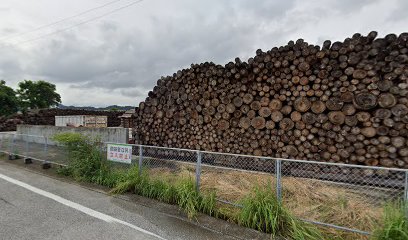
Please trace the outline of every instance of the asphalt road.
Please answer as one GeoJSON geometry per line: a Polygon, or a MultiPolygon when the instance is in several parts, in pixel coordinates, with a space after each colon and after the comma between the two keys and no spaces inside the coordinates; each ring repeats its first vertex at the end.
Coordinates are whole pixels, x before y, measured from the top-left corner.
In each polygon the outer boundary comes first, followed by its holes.
{"type": "Polygon", "coordinates": [[[31,239],[54,239],[93,239],[103,240],[108,239],[192,239],[196,240],[205,239],[235,239],[235,238],[203,228],[195,224],[190,223],[136,203],[120,199],[73,184],[35,173],[0,161],[0,239],[31,239]]]}

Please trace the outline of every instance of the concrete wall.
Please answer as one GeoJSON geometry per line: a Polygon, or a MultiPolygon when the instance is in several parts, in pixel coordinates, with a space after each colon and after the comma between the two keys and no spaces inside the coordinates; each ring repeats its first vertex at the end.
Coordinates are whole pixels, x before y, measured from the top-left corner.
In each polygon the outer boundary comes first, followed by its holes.
{"type": "MultiPolygon", "coordinates": [[[[125,128],[118,127],[104,128],[88,128],[80,127],[82,128],[64,127],[43,125],[18,125],[16,134],[20,134],[31,135],[29,136],[23,136],[24,140],[26,140],[30,142],[43,143],[45,142],[45,136],[49,138],[59,133],[68,132],[73,132],[82,134],[89,137],[98,137],[104,142],[128,143],[129,139],[129,129],[125,128]],[[30,137],[32,136],[42,136],[44,137],[30,137]]],[[[50,145],[55,145],[54,141],[48,140],[50,145]]]]}

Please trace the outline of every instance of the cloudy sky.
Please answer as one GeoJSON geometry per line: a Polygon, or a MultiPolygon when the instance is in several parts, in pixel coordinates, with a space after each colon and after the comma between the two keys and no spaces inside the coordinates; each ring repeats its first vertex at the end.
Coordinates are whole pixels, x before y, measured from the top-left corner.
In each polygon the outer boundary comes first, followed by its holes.
{"type": "Polygon", "coordinates": [[[342,40],[356,32],[367,33],[372,30],[378,31],[380,36],[390,33],[400,33],[408,30],[408,0],[264,0],[209,0],[205,1],[185,0],[144,0],[140,2],[133,0],[39,0],[34,1],[20,0],[0,0],[0,79],[4,79],[8,85],[15,87],[23,79],[44,80],[54,83],[62,97],[63,104],[82,106],[103,106],[115,104],[126,105],[136,105],[145,98],[160,77],[168,75],[193,63],[208,61],[224,64],[238,57],[245,60],[252,56],[258,47],[265,50],[286,44],[289,40],[304,39],[309,43],[320,44],[327,39],[334,41],[342,40]]]}

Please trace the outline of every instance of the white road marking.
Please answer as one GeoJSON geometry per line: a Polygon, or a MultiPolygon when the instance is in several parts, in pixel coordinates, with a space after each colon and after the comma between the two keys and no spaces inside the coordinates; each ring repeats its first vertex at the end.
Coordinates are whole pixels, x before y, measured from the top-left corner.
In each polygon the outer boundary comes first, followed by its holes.
{"type": "Polygon", "coordinates": [[[146,234],[156,237],[156,238],[166,240],[166,239],[153,233],[141,228],[124,221],[94,210],[74,202],[68,200],[57,195],[48,192],[30,185],[20,181],[4,175],[0,173],[0,178],[4,180],[24,188],[38,194],[53,200],[67,206],[82,212],[88,215],[110,223],[118,223],[129,227],[146,234]]]}

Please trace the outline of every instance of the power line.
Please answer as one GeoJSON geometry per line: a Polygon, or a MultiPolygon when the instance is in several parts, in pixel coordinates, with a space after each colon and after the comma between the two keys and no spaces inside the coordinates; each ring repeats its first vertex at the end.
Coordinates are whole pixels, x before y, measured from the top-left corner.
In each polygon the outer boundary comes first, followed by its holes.
{"type": "Polygon", "coordinates": [[[12,39],[17,37],[26,35],[30,33],[35,32],[39,30],[53,26],[68,20],[81,16],[93,11],[100,9],[118,2],[123,0],[115,0],[99,6],[92,8],[74,15],[59,20],[45,25],[40,26],[25,32],[13,34],[10,35],[2,38],[0,38],[0,41],[5,41],[9,39],[12,39]]]}
{"type": "Polygon", "coordinates": [[[134,2],[133,2],[105,13],[78,23],[69,27],[60,29],[47,34],[42,35],[38,37],[22,41],[18,42],[12,45],[14,45],[25,44],[34,41],[36,41],[43,38],[66,31],[67,31],[76,27],[86,24],[90,22],[104,17],[118,11],[122,10],[131,6],[139,3],[145,0],[139,0],[134,2]]]}

